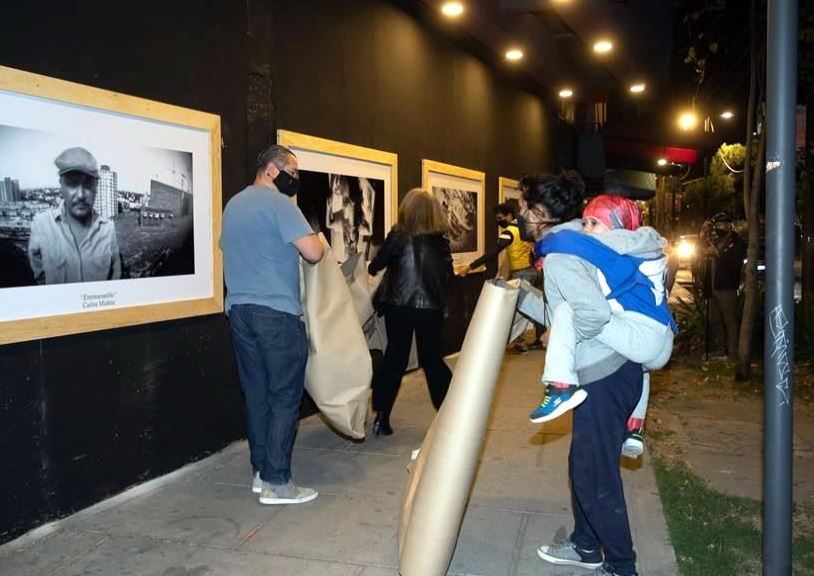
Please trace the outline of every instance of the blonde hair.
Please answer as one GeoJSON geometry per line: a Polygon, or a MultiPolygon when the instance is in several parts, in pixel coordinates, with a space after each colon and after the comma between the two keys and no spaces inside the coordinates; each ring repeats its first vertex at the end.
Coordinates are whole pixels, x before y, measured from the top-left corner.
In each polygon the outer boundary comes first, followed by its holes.
{"type": "Polygon", "coordinates": [[[398,227],[401,232],[410,236],[434,233],[446,233],[449,228],[448,222],[440,203],[436,198],[425,190],[420,188],[414,188],[409,191],[400,204],[398,212],[398,227]]]}

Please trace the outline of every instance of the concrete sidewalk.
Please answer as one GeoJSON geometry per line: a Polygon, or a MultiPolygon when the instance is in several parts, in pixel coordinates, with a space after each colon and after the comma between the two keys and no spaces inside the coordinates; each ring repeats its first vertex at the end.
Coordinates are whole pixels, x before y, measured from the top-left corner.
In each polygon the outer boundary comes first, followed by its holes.
{"type": "MultiPolygon", "coordinates": [[[[398,575],[397,528],[401,495],[411,450],[420,444],[433,414],[421,372],[406,377],[391,420],[396,432],[392,437],[369,437],[362,443],[351,443],[336,436],[315,416],[302,421],[294,453],[294,480],[320,490],[317,501],[296,507],[261,506],[249,489],[250,475],[247,444],[239,442],[216,455],[88,509],[0,548],[0,575],[150,575],[173,576],[247,575],[392,576],[398,575]]],[[[540,398],[538,379],[543,354],[534,351],[525,356],[506,356],[479,471],[449,573],[490,576],[533,576],[584,574],[585,570],[549,566],[535,555],[537,546],[566,537],[572,527],[567,476],[570,418],[564,418],[541,427],[528,422],[527,414],[540,398]]],[[[646,459],[638,467],[624,472],[640,574],[650,576],[671,576],[677,572],[652,469],[646,459]]]]}

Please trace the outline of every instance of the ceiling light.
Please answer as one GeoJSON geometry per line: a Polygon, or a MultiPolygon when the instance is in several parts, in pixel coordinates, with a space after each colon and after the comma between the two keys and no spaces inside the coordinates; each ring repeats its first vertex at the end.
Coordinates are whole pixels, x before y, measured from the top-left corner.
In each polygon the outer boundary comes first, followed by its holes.
{"type": "Polygon", "coordinates": [[[645,91],[646,85],[643,83],[635,83],[630,86],[629,89],[630,92],[636,94],[642,93],[645,91]]]}
{"type": "Polygon", "coordinates": [[[727,120],[733,118],[734,114],[734,113],[728,110],[727,110],[722,113],[721,113],[720,117],[727,120]]]}
{"type": "Polygon", "coordinates": [[[524,53],[520,49],[514,48],[506,51],[505,58],[510,61],[519,61],[524,57],[524,53]]]}
{"type": "Polygon", "coordinates": [[[444,15],[450,18],[455,18],[463,14],[464,10],[464,5],[460,2],[450,1],[452,2],[446,2],[442,5],[441,10],[444,15]]]}
{"type": "Polygon", "coordinates": [[[698,123],[698,119],[697,115],[693,112],[688,111],[681,114],[678,119],[678,125],[681,130],[688,131],[695,129],[698,123]]]}
{"type": "Polygon", "coordinates": [[[657,160],[657,164],[660,166],[666,166],[668,162],[665,158],[661,158],[657,160]]]}
{"type": "Polygon", "coordinates": [[[600,40],[594,43],[593,48],[594,52],[601,54],[605,54],[610,52],[613,48],[613,44],[608,40],[600,40]]]}
{"type": "Polygon", "coordinates": [[[573,91],[569,88],[565,88],[560,90],[558,94],[560,98],[569,98],[573,96],[573,91]]]}

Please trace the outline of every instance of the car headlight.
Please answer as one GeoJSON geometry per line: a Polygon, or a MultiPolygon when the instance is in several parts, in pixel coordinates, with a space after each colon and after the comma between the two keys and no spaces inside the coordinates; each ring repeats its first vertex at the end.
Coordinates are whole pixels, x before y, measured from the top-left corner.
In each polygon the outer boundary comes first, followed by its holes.
{"type": "Polygon", "coordinates": [[[685,241],[680,241],[677,247],[677,252],[680,259],[692,259],[695,255],[696,251],[696,247],[694,243],[689,242],[685,241]]]}

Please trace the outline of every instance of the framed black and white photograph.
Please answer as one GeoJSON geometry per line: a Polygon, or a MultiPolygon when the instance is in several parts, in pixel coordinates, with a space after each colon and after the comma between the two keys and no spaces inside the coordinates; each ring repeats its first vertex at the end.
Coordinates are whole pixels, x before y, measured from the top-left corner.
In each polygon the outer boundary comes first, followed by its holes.
{"type": "Polygon", "coordinates": [[[454,264],[464,264],[484,254],[485,240],[485,173],[478,171],[459,167],[429,160],[422,160],[422,187],[438,198],[447,217],[450,228],[449,236],[454,264]]]}
{"type": "Polygon", "coordinates": [[[396,219],[397,207],[397,154],[280,130],[277,139],[278,143],[287,147],[297,156],[301,183],[296,202],[314,228],[325,235],[339,264],[361,258],[369,260],[374,250],[381,245],[396,219]]]}
{"type": "Polygon", "coordinates": [[[498,195],[500,203],[507,201],[505,200],[513,199],[519,201],[522,195],[522,192],[519,187],[519,180],[503,177],[499,177],[498,188],[499,192],[498,195]]]}
{"type": "Polygon", "coordinates": [[[221,255],[214,246],[220,231],[220,122],[217,116],[11,69],[0,66],[0,343],[32,339],[218,312],[223,308],[221,255]]]}

